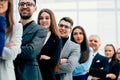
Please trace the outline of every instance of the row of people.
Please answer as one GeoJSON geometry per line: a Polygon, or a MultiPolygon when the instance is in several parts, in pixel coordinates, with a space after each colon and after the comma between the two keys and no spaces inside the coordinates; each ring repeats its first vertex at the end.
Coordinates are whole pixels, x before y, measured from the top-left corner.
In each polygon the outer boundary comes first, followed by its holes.
{"type": "Polygon", "coordinates": [[[76,27],[72,29],[73,24],[73,20],[69,17],[65,17],[61,18],[57,26],[54,13],[49,9],[42,9],[38,15],[38,21],[37,19],[38,24],[37,25],[33,19],[32,21],[32,16],[34,12],[35,12],[37,8],[36,4],[36,0],[19,0],[18,9],[20,16],[20,22],[22,25],[14,25],[13,16],[13,0],[2,0],[0,3],[3,7],[3,12],[0,12],[0,14],[6,18],[7,28],[5,46],[3,50],[2,55],[0,58],[0,80],[86,80],[91,78],[95,80],[97,79],[106,80],[109,78],[116,80],[118,75],[119,68],[115,59],[114,54],[110,57],[109,57],[107,51],[108,53],[109,49],[106,49],[106,47],[111,47],[111,45],[106,45],[105,52],[106,57],[102,56],[98,53],[98,49],[100,46],[100,38],[94,35],[90,36],[89,40],[87,40],[86,34],[84,29],[80,26],[76,26],[76,27]],[[55,73],[54,69],[58,63],[60,64],[57,73],[55,73]],[[114,67],[115,63],[118,68],[114,67]],[[110,74],[112,73],[111,71],[112,71],[117,73],[110,74]],[[14,61],[14,67],[13,68],[13,59],[14,61]],[[23,30],[22,30],[21,26],[23,26],[23,30]],[[15,67],[15,74],[14,72],[14,68],[15,67]],[[68,36],[71,34],[71,37],[68,36]],[[109,63],[108,61],[109,58],[109,63]]]}

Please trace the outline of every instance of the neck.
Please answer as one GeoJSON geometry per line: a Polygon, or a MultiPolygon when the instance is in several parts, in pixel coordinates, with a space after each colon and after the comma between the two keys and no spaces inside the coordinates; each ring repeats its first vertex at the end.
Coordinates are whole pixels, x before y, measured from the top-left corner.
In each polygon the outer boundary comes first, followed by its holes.
{"type": "Polygon", "coordinates": [[[21,18],[20,23],[22,23],[23,26],[28,23],[32,21],[32,19],[24,20],[26,19],[22,19],[21,18]]]}

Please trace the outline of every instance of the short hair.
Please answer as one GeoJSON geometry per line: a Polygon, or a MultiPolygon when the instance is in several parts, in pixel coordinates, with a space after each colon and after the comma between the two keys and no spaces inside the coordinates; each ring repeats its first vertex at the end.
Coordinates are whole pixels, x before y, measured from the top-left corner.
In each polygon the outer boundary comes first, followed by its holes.
{"type": "Polygon", "coordinates": [[[70,23],[72,27],[73,25],[73,20],[69,17],[64,17],[62,18],[61,18],[59,22],[60,24],[60,21],[64,20],[65,21],[70,23]]]}

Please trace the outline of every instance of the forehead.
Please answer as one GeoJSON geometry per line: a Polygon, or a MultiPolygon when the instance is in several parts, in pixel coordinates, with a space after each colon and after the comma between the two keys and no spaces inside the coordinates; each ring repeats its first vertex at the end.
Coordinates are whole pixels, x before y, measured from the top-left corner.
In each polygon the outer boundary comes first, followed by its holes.
{"type": "Polygon", "coordinates": [[[19,2],[34,2],[34,0],[19,0],[19,2]]]}
{"type": "Polygon", "coordinates": [[[69,22],[62,20],[61,20],[59,24],[62,24],[67,25],[71,27],[71,24],[69,22]]]}

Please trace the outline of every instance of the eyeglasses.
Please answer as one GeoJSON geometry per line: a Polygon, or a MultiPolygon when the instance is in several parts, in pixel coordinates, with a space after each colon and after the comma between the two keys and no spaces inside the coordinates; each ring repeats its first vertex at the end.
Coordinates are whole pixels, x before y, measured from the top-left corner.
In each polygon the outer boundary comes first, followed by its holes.
{"type": "Polygon", "coordinates": [[[24,7],[25,4],[27,7],[35,6],[35,4],[31,2],[22,2],[18,3],[19,6],[24,7]]]}
{"type": "Polygon", "coordinates": [[[9,0],[0,0],[0,3],[4,3],[9,0]]]}
{"type": "Polygon", "coordinates": [[[117,52],[117,54],[120,54],[120,52],[117,52]]]}
{"type": "Polygon", "coordinates": [[[61,28],[65,27],[64,28],[68,29],[72,28],[68,26],[63,24],[59,24],[60,29],[61,28]]]}

